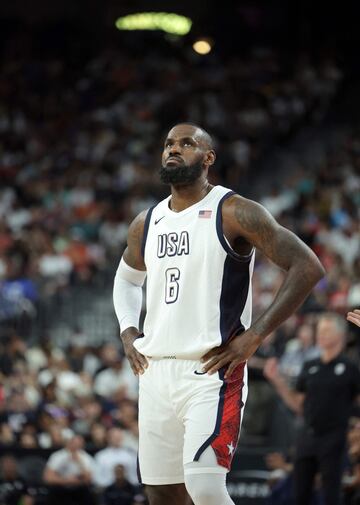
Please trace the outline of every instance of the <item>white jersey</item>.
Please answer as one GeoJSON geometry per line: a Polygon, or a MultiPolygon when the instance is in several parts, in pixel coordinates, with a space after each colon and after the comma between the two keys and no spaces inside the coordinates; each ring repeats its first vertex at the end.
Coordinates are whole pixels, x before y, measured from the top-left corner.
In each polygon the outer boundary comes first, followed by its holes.
{"type": "Polygon", "coordinates": [[[234,335],[250,326],[252,309],[251,292],[251,282],[254,260],[254,252],[246,256],[241,256],[234,252],[223,235],[222,226],[222,202],[234,193],[228,189],[221,186],[215,186],[202,200],[180,212],[174,212],[169,207],[170,196],[148,211],[145,223],[143,239],[143,252],[147,273],[147,293],[146,297],[147,311],[144,326],[144,335],[136,340],[134,344],[138,351],[147,356],[187,359],[198,359],[211,349],[222,344],[234,335]]]}

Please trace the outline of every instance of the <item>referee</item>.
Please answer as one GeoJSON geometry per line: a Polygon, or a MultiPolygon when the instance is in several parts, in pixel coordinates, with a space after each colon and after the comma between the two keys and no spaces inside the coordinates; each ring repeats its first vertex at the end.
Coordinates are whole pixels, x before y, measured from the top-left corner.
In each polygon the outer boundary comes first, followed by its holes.
{"type": "Polygon", "coordinates": [[[320,358],[305,363],[296,385],[295,391],[290,389],[279,372],[275,358],[268,360],[264,372],[288,407],[298,414],[303,414],[304,426],[298,436],[294,468],[295,500],[296,505],[310,505],[316,472],[320,472],[322,480],[322,488],[326,505],[340,505],[341,495],[341,477],[346,445],[346,437],[348,422],[355,398],[360,392],[360,372],[357,366],[345,357],[342,353],[345,345],[346,323],[340,316],[334,313],[326,313],[320,316],[317,326],[316,338],[321,354],[320,358]]]}

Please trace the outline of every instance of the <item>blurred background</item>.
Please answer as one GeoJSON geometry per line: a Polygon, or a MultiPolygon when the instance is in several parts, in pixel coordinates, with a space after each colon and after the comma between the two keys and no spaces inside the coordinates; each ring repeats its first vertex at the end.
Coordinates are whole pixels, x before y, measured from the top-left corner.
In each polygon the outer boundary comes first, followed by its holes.
{"type": "MultiPolygon", "coordinates": [[[[359,5],[353,2],[328,4],[253,1],[199,2],[188,1],[84,0],[58,2],[14,0],[0,5],[0,503],[5,505],[57,503],[51,489],[66,452],[77,453],[86,478],[80,487],[69,469],[67,502],[109,505],[146,502],[136,478],[137,422],[137,384],[123,356],[112,304],[112,280],[125,244],[128,225],[135,216],[167,195],[168,188],[159,184],[157,174],[164,137],[172,124],[186,120],[201,124],[214,136],[218,158],[210,176],[213,183],[228,186],[243,195],[260,201],[280,222],[300,236],[318,254],[328,273],[299,311],[267,339],[249,364],[250,394],[238,453],[228,482],[232,497],[244,504],[269,504],[274,487],[291,471],[291,449],[298,420],[284,406],[262,373],[266,359],[276,357],[289,384],[293,384],[306,357],[317,355],[314,336],[317,315],[329,309],[345,316],[347,310],[360,306],[360,112],[359,5]],[[186,16],[192,23],[187,34],[172,33],[180,23],[157,24],[158,30],[120,30],[114,26],[119,17],[143,12],[165,12],[186,16]]],[[[258,254],[254,277],[254,317],[269,305],[283,278],[279,271],[258,254]]],[[[348,465],[344,470],[344,499],[356,493],[358,484],[347,486],[359,456],[359,423],[353,414],[348,465]]],[[[359,329],[348,326],[346,353],[359,363],[359,329]]]]}

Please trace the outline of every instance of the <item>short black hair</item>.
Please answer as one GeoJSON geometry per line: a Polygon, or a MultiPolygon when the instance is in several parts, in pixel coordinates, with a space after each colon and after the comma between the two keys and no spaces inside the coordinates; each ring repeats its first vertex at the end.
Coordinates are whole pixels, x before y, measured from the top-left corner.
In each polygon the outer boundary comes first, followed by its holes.
{"type": "Polygon", "coordinates": [[[177,123],[171,127],[169,131],[170,131],[174,128],[181,125],[188,125],[200,130],[201,130],[202,134],[202,135],[210,150],[214,150],[214,142],[212,137],[211,136],[204,128],[197,124],[190,121],[183,121],[185,122],[181,122],[177,123]]]}

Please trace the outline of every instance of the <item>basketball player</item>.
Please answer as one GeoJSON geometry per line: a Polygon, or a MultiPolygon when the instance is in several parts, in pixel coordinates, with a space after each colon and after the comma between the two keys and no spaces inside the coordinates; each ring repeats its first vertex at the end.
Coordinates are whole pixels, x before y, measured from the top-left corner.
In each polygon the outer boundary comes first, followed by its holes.
{"type": "Polygon", "coordinates": [[[244,198],[221,186],[210,186],[207,177],[209,168],[215,161],[212,139],[202,128],[186,123],[172,127],[165,141],[159,178],[171,186],[171,195],[157,205],[137,216],[129,228],[128,243],[115,277],[114,288],[114,305],[120,325],[123,347],[135,374],[140,375],[139,410],[139,469],[151,505],[184,505],[189,494],[195,505],[229,505],[233,503],[226,489],[225,480],[236,448],[247,391],[246,361],[253,354],[264,338],[295,311],[323,275],[323,268],[311,250],[292,233],[278,224],[261,205],[244,198]],[[251,326],[251,281],[255,246],[285,272],[285,279],[270,307],[251,326]],[[147,311],[143,334],[138,329],[142,300],[142,285],[147,275],[147,311]]]}

